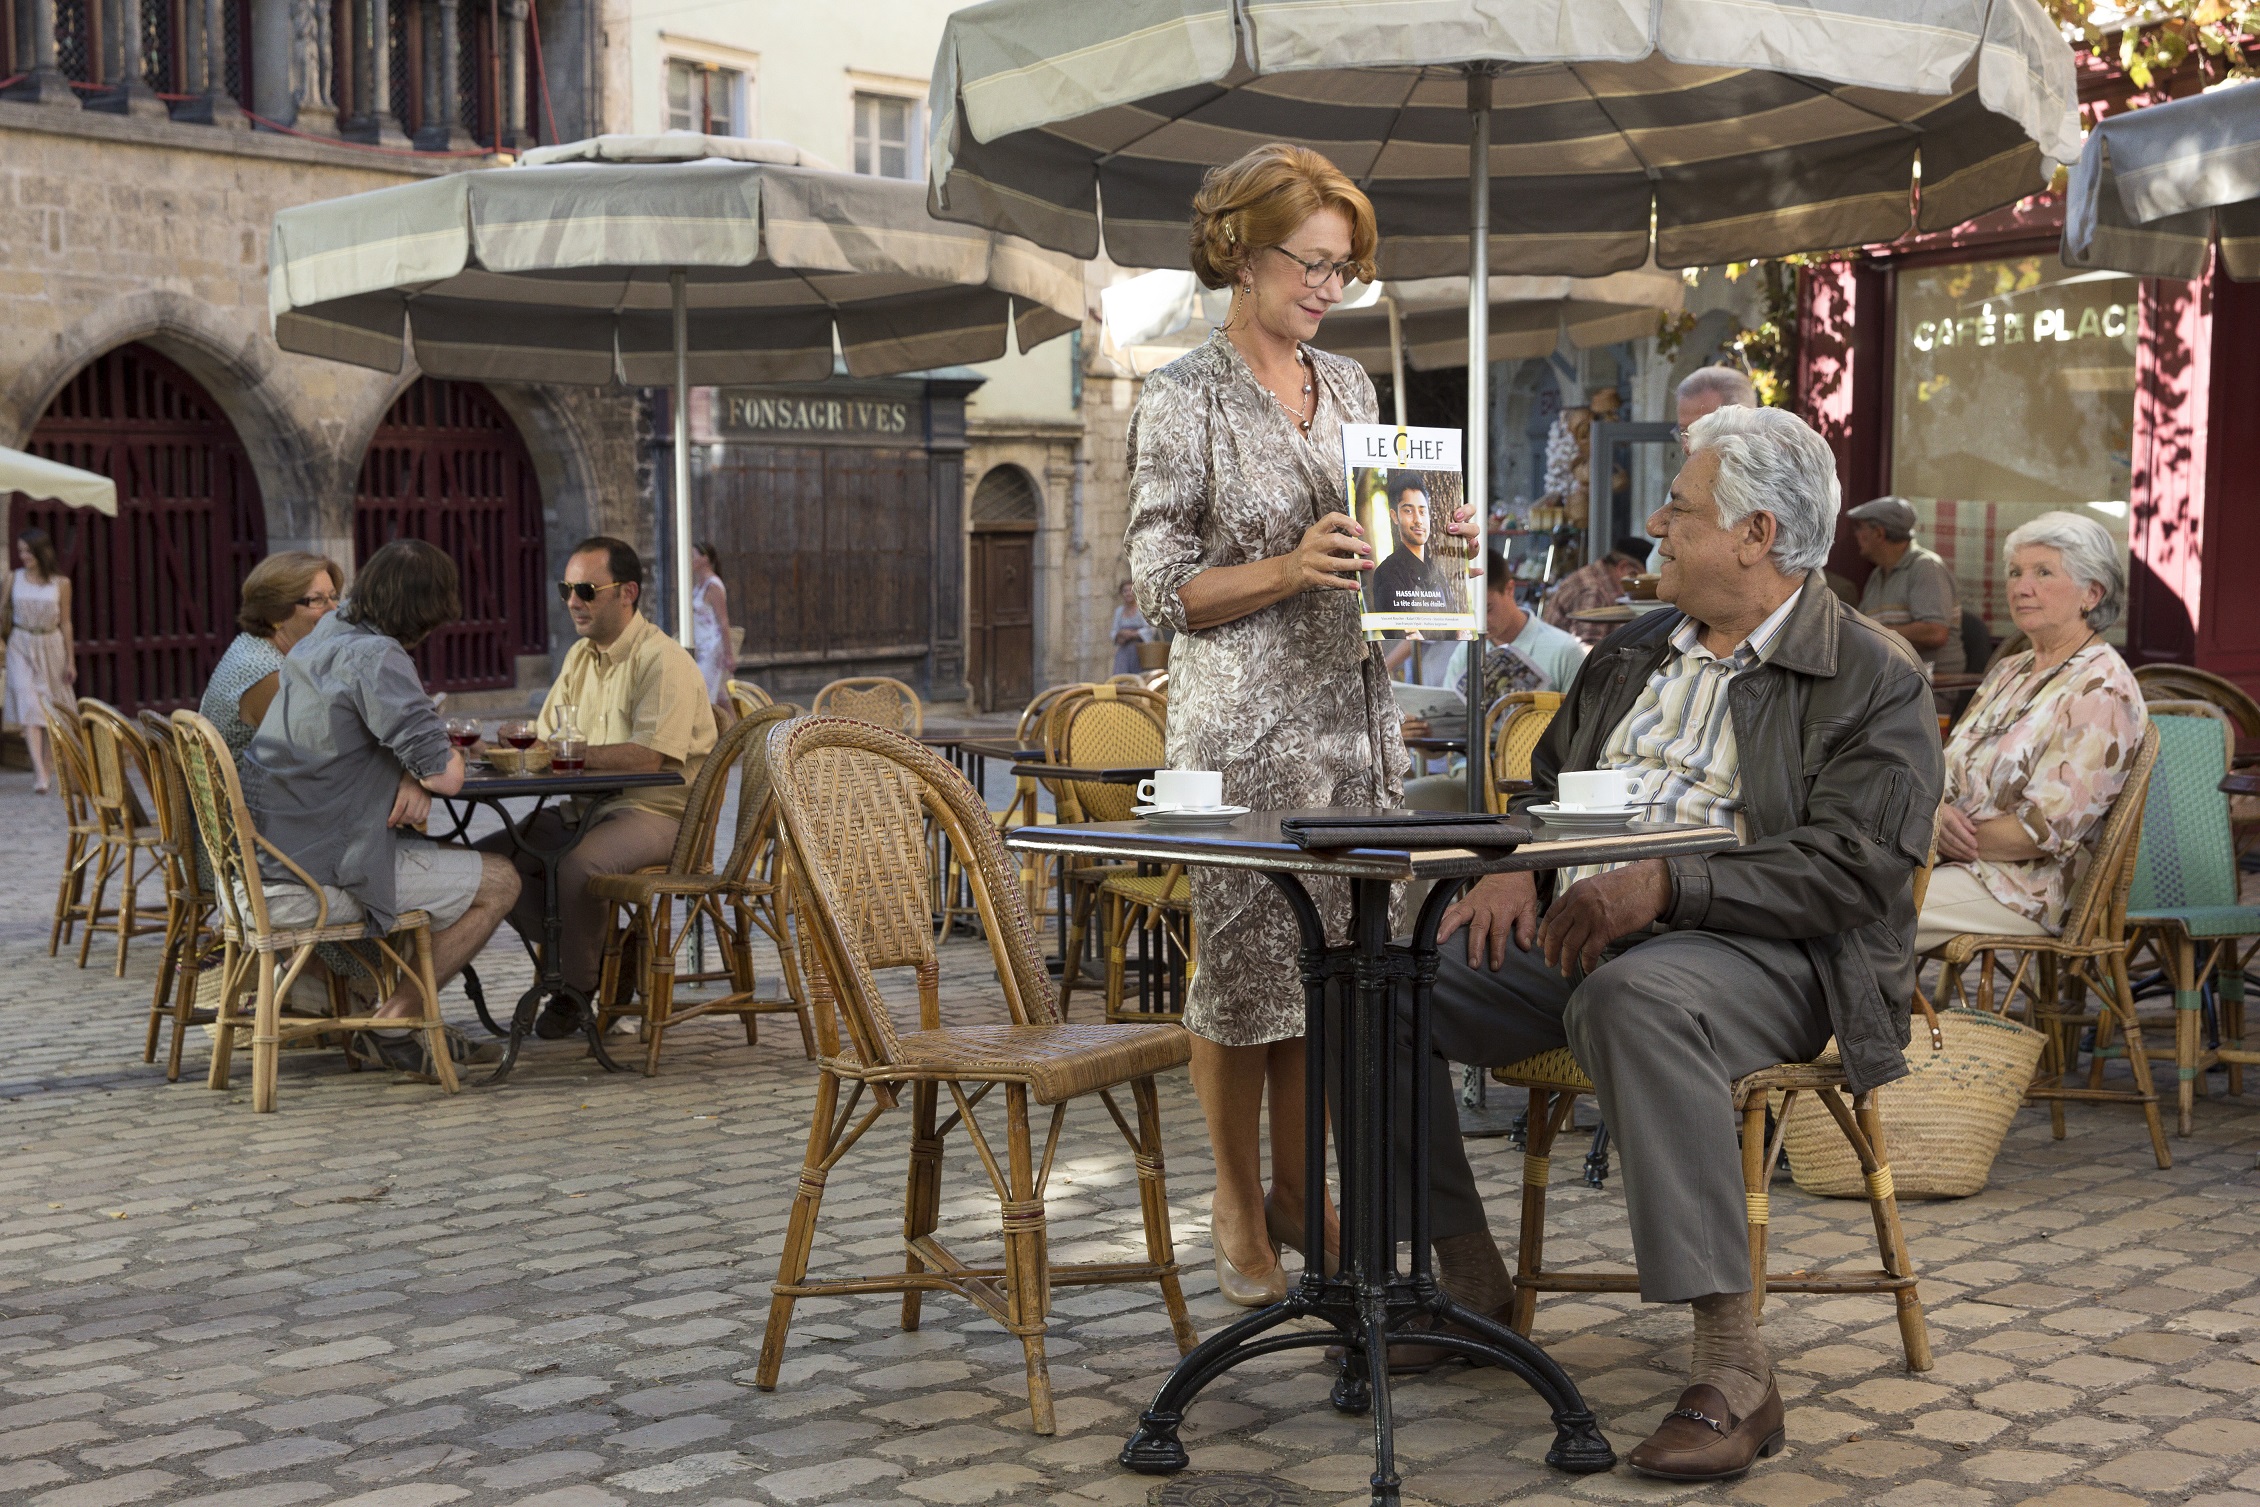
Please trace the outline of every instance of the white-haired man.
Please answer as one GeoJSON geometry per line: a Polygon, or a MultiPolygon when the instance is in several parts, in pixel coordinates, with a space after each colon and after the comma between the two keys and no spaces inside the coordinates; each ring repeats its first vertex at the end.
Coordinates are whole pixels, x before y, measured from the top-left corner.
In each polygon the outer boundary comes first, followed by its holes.
{"type": "MultiPolygon", "coordinates": [[[[1929,689],[1903,639],[1843,605],[1821,580],[1839,505],[1833,457],[1817,434],[1785,410],[1725,407],[1690,426],[1688,459],[1647,529],[1663,543],[1662,597],[1680,610],[1646,615],[1592,652],[1533,760],[1534,788],[1516,807],[1553,799],[1562,770],[1624,768],[1660,816],[1733,826],[1743,845],[1717,854],[1571,870],[1543,885],[1529,874],[1487,876],[1447,911],[1440,936],[1465,933],[1464,947],[1445,947],[1433,1000],[1432,1228],[1442,1282],[1463,1304],[1504,1317],[1512,1291],[1461,1144],[1446,1064],[1502,1065],[1567,1044],[1592,1079],[1620,1152],[1643,1299],[1694,1307],[1693,1375],[1674,1409],[1628,1463],[1671,1480],[1736,1476],[1781,1440],[1782,1406],[1749,1306],[1745,1203],[1730,1083],[1765,1066],[1813,1059],[1834,1034],[1855,1090],[1901,1077],[1914,970],[1911,876],[1926,855],[1943,777],[1929,689]]],[[[1393,1369],[1420,1369],[1441,1359],[1440,1347],[1408,1345],[1392,1352],[1393,1369]]]]}

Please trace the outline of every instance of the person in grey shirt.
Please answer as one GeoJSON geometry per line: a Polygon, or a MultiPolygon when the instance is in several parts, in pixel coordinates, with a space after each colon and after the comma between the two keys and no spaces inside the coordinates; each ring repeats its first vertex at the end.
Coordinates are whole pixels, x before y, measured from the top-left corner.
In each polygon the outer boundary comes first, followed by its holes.
{"type": "MultiPolygon", "coordinates": [[[[435,975],[444,985],[483,947],[517,898],[521,880],[506,859],[397,832],[424,824],[433,797],[460,791],[465,769],[407,651],[460,614],[457,570],[451,558],[423,540],[397,540],[382,547],[362,566],[345,606],[323,619],[283,660],[277,693],[243,758],[245,796],[259,831],[322,887],[331,924],[361,920],[372,938],[387,935],[405,910],[430,915],[435,975]]],[[[270,916],[279,927],[312,925],[320,913],[316,898],[285,866],[266,857],[262,865],[270,916]]],[[[422,1037],[405,1030],[370,1032],[375,1051],[390,1067],[423,1072],[422,1037]]],[[[422,1005],[405,980],[374,1013],[381,1017],[418,1017],[422,1005]]],[[[460,1061],[480,1060],[478,1051],[451,1031],[451,1048],[460,1061]]]]}
{"type": "Polygon", "coordinates": [[[1965,668],[1957,584],[1952,571],[1937,554],[1913,541],[1917,518],[1913,505],[1896,496],[1884,496],[1848,511],[1859,553],[1874,566],[1862,590],[1858,609],[1904,638],[1933,673],[1961,673],[1965,668]]]}

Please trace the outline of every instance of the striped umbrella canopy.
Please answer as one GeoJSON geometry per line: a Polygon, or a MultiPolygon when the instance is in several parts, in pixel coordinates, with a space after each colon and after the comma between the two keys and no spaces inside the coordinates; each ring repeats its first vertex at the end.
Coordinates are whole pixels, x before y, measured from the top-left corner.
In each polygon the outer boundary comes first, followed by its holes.
{"type": "Polygon", "coordinates": [[[676,387],[673,588],[680,637],[690,638],[687,389],[694,384],[824,380],[834,373],[836,348],[853,377],[877,376],[1002,357],[1011,331],[1022,350],[1081,326],[1084,298],[1080,267],[1007,234],[932,219],[919,184],[814,167],[788,144],[673,135],[656,138],[603,138],[533,151],[520,166],[456,173],[280,212],[271,235],[270,302],[273,336],[284,349],[397,373],[411,349],[423,374],[459,379],[676,387]]]}
{"type": "Polygon", "coordinates": [[[2203,277],[2210,245],[2217,239],[2223,267],[2235,281],[2260,281],[2260,90],[2240,81],[2195,97],[2107,117],[2091,132],[2070,178],[2061,256],[2066,265],[2186,279],[2203,277]]]}
{"type": "MultiPolygon", "coordinates": [[[[1912,227],[1940,230],[2037,190],[2080,150],[2072,54],[2037,0],[1109,0],[1105,5],[993,0],[949,16],[930,89],[929,199],[937,216],[1006,230],[1058,250],[1138,267],[1184,264],[1189,203],[1204,171],[1271,140],[1320,150],[1365,189],[1380,219],[1383,279],[1468,276],[1467,349],[1488,350],[1491,273],[1594,276],[1655,264],[1682,267],[1890,240],[1912,227]]],[[[1488,496],[1487,363],[1468,366],[1467,495],[1488,496]]],[[[1470,748],[1470,806],[1483,810],[1483,758],[1470,748]]]]}

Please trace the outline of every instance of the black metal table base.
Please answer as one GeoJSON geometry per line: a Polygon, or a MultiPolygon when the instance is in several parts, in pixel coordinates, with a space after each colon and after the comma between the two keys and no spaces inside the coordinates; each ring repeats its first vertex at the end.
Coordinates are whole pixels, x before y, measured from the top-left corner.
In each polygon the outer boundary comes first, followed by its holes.
{"type": "Polygon", "coordinates": [[[1307,1270],[1288,1298],[1238,1321],[1195,1348],[1176,1365],[1119,1454],[1120,1464],[1144,1474],[1170,1474],[1190,1464],[1179,1434],[1188,1408],[1206,1385],[1242,1361],[1287,1350],[1342,1343],[1347,1353],[1329,1399],[1341,1413],[1372,1416],[1374,1463],[1370,1499],[1378,1507],[1399,1502],[1387,1352],[1392,1335],[1495,1364],[1521,1378],[1547,1403],[1557,1432],[1547,1463],[1568,1473],[1589,1474],[1612,1469],[1616,1456],[1574,1383],[1541,1347],[1491,1318],[1465,1309],[1444,1293],[1431,1272],[1428,1150],[1430,997],[1437,966],[1436,932],[1460,882],[1438,883],[1423,907],[1409,947],[1390,936],[1390,884],[1380,880],[1352,879],[1351,940],[1329,946],[1320,913],[1294,874],[1271,872],[1298,922],[1306,1003],[1306,1251],[1321,1250],[1329,1100],[1337,1133],[1342,1258],[1334,1278],[1307,1270]],[[1398,1218],[1392,1147],[1400,1116],[1411,1125],[1410,1273],[1398,1270],[1398,1218]],[[1406,990],[1411,998],[1411,1103],[1398,1104],[1398,998],[1406,990]],[[1325,1326],[1276,1333],[1280,1326],[1307,1318],[1325,1326]]]}

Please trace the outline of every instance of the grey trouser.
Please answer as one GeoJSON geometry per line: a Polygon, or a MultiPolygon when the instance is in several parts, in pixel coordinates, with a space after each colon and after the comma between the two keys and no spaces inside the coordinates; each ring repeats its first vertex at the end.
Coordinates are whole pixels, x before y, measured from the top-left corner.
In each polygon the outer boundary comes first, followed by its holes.
{"type": "MultiPolygon", "coordinates": [[[[587,893],[588,880],[600,874],[627,874],[669,862],[679,825],[675,820],[645,811],[623,808],[601,818],[558,863],[559,908],[561,921],[559,971],[567,985],[593,995],[596,988],[606,934],[607,903],[587,893]]],[[[507,833],[494,832],[475,846],[510,857],[523,879],[520,895],[507,919],[528,942],[540,947],[544,938],[545,892],[540,861],[515,849],[507,833]]],[[[570,834],[562,812],[552,807],[531,818],[525,835],[532,844],[545,849],[557,846],[570,834]]]]}
{"type": "MultiPolygon", "coordinates": [[[[1643,1300],[1664,1303],[1750,1289],[1746,1210],[1731,1082],[1760,1068],[1814,1059],[1831,1036],[1817,974],[1796,943],[1709,932],[1674,932],[1642,941],[1573,985],[1534,948],[1525,954],[1511,947],[1500,970],[1470,968],[1459,937],[1444,943],[1431,1016],[1431,1235],[1436,1240],[1489,1228],[1459,1129],[1449,1064],[1504,1066],[1567,1043],[1596,1086],[1600,1109],[1618,1150],[1643,1300]]],[[[1404,1102],[1410,1104],[1410,1008],[1400,1012],[1404,1102]]],[[[1410,1169],[1410,1141],[1399,1140],[1395,1165],[1410,1169]]]]}

